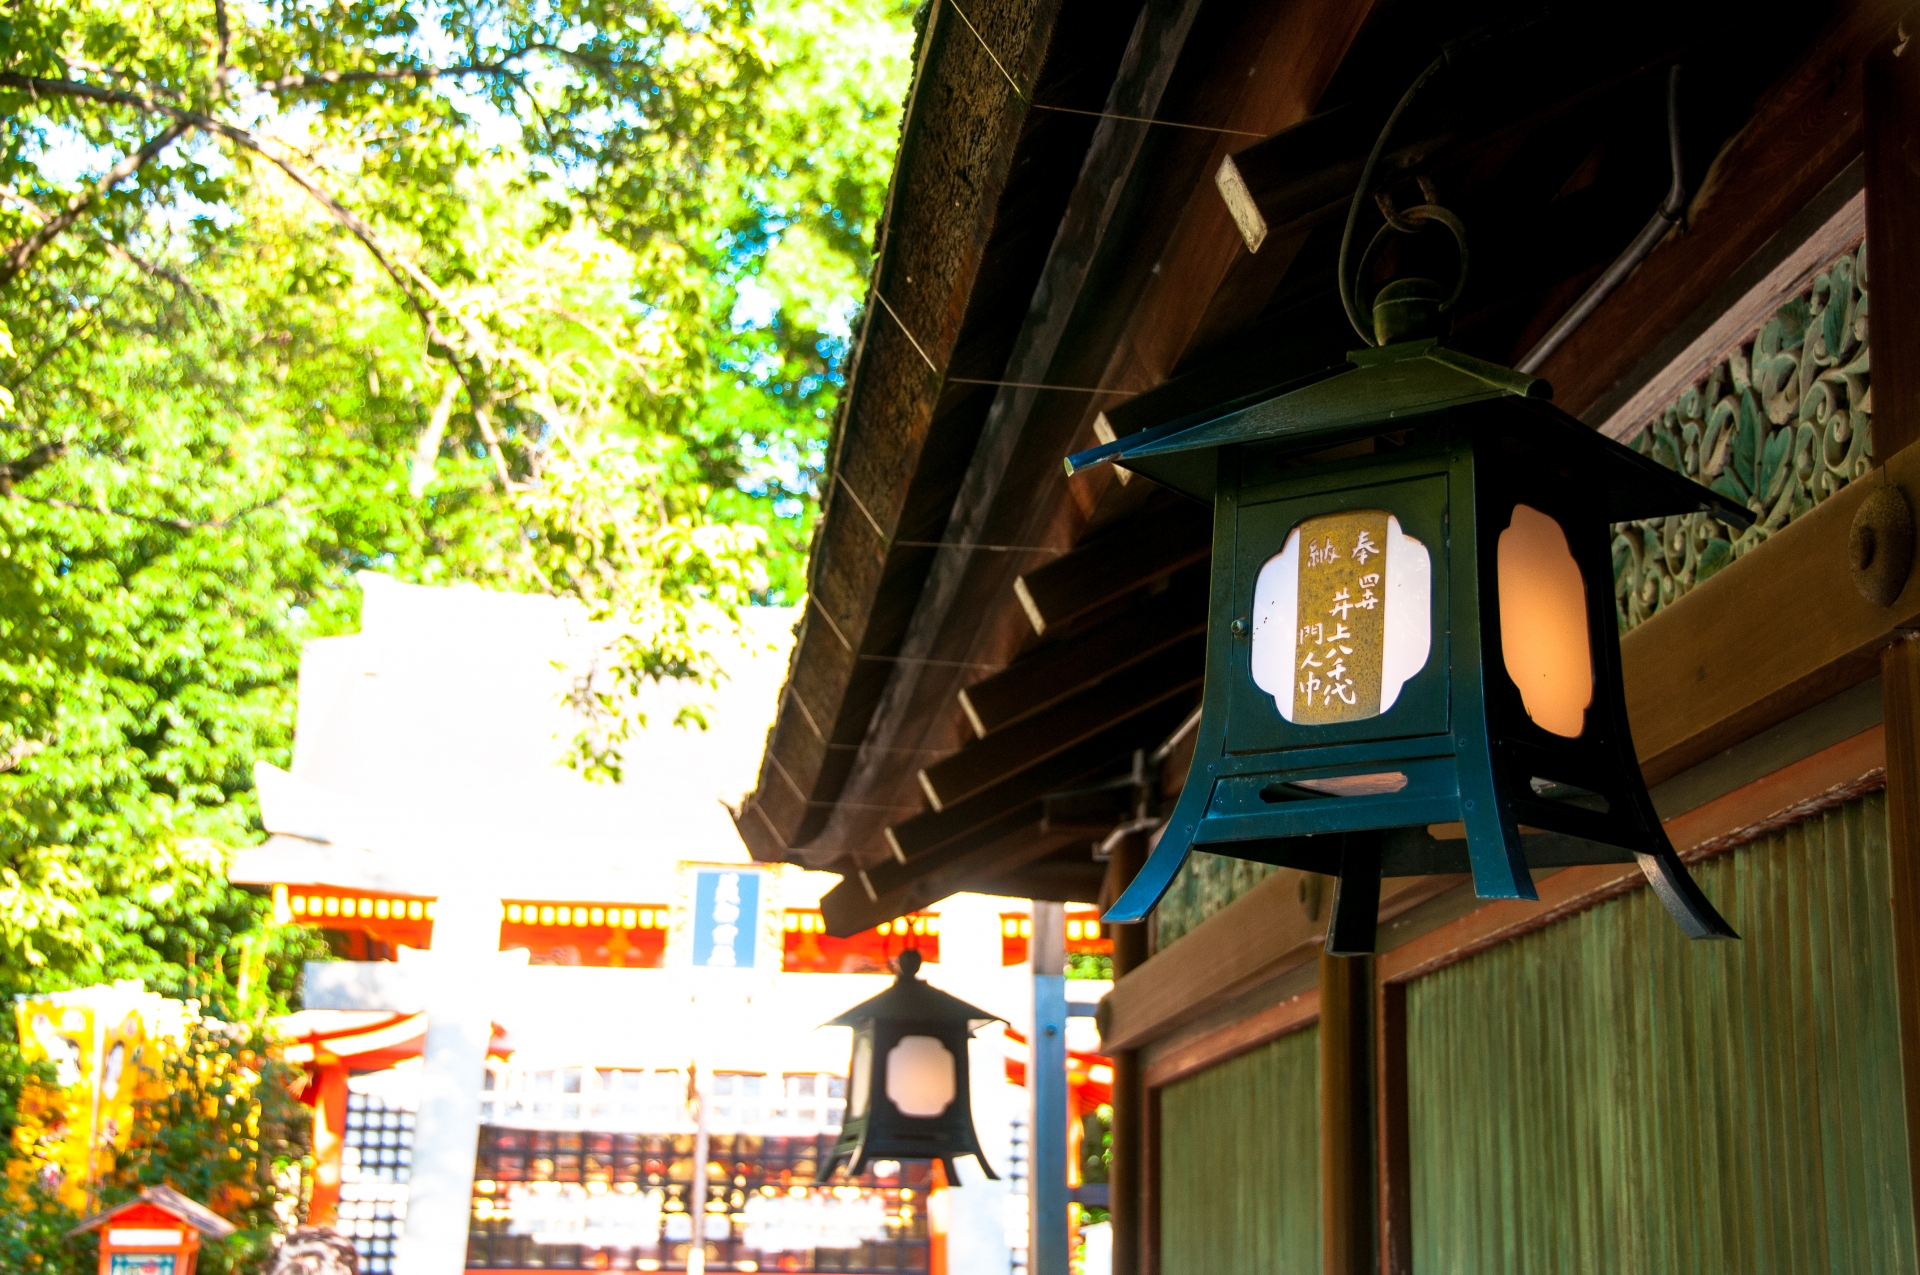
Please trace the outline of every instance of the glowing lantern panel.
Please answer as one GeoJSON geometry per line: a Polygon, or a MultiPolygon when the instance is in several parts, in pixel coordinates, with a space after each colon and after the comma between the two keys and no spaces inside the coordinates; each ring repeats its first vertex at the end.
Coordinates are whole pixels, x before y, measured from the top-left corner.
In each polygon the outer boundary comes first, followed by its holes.
{"type": "Polygon", "coordinates": [[[1501,646],[1505,669],[1519,691],[1528,716],[1542,728],[1565,738],[1577,738],[1584,731],[1586,711],[1593,701],[1594,685],[1584,581],[1561,526],[1549,516],[1524,504],[1515,506],[1510,526],[1500,534],[1497,551],[1501,646]]]}

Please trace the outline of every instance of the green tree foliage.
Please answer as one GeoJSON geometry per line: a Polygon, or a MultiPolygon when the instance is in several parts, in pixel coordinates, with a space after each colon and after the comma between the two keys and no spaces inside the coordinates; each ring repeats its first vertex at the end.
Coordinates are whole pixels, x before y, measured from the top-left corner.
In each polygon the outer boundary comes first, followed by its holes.
{"type": "Polygon", "coordinates": [[[632,634],[616,665],[582,696],[606,718],[582,759],[613,767],[629,690],[647,677],[708,675],[705,633],[741,600],[794,597],[842,354],[884,185],[906,66],[905,9],[832,0],[607,5],[554,0],[508,5],[286,2],[241,6],[88,2],[14,5],[0,24],[0,227],[12,240],[0,257],[0,805],[0,942],[11,979],[144,973],[138,952],[165,950],[170,967],[215,957],[255,910],[220,886],[216,850],[251,839],[250,763],[285,760],[299,641],[354,623],[353,572],[370,566],[421,582],[469,580],[576,595],[632,634]]]}
{"type": "MultiPolygon", "coordinates": [[[[198,1269],[208,1275],[255,1270],[271,1250],[272,1238],[298,1210],[301,1168],[310,1161],[309,1116],[295,1095],[303,1079],[297,1069],[274,1059],[263,1027],[195,1017],[188,1022],[178,1046],[167,1057],[150,1095],[138,1103],[128,1143],[117,1152],[102,1147],[93,1199],[97,1210],[132,1200],[147,1186],[167,1185],[210,1207],[238,1228],[236,1235],[203,1245],[198,1269]]],[[[98,1268],[97,1235],[68,1236],[77,1218],[36,1182],[13,1173],[9,1197],[0,1212],[0,1270],[35,1275],[92,1275],[98,1268]]],[[[48,1068],[24,1069],[0,1065],[9,1082],[9,1110],[21,1100],[23,1083],[28,1103],[58,1099],[48,1068]]],[[[0,1171],[7,1170],[15,1150],[0,1145],[0,1171]]]]}
{"type": "Polygon", "coordinates": [[[21,0],[0,13],[0,993],[129,977],[248,1021],[286,1003],[304,936],[263,927],[262,902],[224,884],[224,850],[259,839],[250,766],[288,761],[299,643],[357,622],[356,570],[572,595],[631,634],[612,666],[579,693],[601,719],[576,760],[615,772],[632,690],[650,677],[710,677],[709,636],[745,600],[797,601],[825,443],[891,158],[909,61],[909,7],[898,0],[628,0],[395,1],[21,0]]]}

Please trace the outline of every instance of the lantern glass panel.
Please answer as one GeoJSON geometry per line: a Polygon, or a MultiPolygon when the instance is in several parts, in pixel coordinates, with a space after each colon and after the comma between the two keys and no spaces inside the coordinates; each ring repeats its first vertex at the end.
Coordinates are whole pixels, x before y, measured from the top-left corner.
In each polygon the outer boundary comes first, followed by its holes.
{"type": "Polygon", "coordinates": [[[886,1092],[888,1098],[903,1114],[918,1118],[931,1118],[943,1114],[952,1103],[957,1093],[955,1058],[938,1038],[926,1035],[908,1035],[901,1038],[888,1053],[886,1069],[886,1092]]]}
{"type": "Polygon", "coordinates": [[[1505,668],[1521,694],[1525,711],[1535,724],[1556,735],[1574,739],[1584,732],[1586,710],[1594,699],[1594,679],[1584,581],[1560,524],[1551,517],[1522,503],[1514,508],[1511,523],[1498,537],[1497,562],[1501,644],[1505,668]]]}
{"type": "Polygon", "coordinates": [[[870,1099],[873,1044],[871,1029],[857,1031],[851,1056],[847,1118],[858,1118],[867,1114],[870,1099]]]}
{"type": "Polygon", "coordinates": [[[1321,514],[1293,527],[1281,551],[1264,562],[1256,579],[1252,621],[1251,672],[1256,685],[1273,696],[1276,708],[1287,721],[1309,725],[1356,721],[1377,716],[1393,707],[1405,683],[1425,665],[1431,648],[1431,559],[1424,544],[1403,533],[1398,519],[1382,509],[1365,509],[1321,514]]]}

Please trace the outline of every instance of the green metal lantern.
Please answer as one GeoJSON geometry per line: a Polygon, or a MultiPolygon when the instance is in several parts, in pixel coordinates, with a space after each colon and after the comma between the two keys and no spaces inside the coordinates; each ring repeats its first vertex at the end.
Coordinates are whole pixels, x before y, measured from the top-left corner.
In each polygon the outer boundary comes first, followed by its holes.
{"type": "MultiPolygon", "coordinates": [[[[1676,857],[1641,779],[1623,700],[1611,557],[1611,524],[1703,510],[1743,527],[1751,513],[1585,426],[1547,401],[1546,383],[1420,338],[1360,351],[1319,378],[1213,420],[1175,422],[1069,458],[1069,471],[1110,460],[1215,506],[1215,528],[1204,704],[1189,779],[1147,864],[1106,916],[1115,922],[1144,919],[1193,848],[1340,877],[1327,948],[1340,954],[1372,951],[1381,877],[1470,871],[1480,897],[1537,899],[1531,869],[1637,860],[1674,919],[1694,938],[1735,937],[1676,857]]],[[[1391,284],[1379,304],[1405,300],[1391,284]]]]}
{"type": "Polygon", "coordinates": [[[928,985],[917,977],[923,958],[911,949],[901,954],[894,986],[827,1023],[854,1029],[844,1126],[822,1176],[845,1164],[854,1176],[875,1160],[941,1160],[951,1182],[959,1182],[952,1157],[974,1154],[988,1178],[998,1180],[980,1147],[971,1114],[967,1043],[976,1028],[1003,1019],[928,985]]]}

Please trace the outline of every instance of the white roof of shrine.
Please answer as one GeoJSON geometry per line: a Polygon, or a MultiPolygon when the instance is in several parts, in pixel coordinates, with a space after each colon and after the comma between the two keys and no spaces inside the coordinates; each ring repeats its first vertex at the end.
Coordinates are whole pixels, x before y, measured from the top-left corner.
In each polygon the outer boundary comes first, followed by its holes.
{"type": "MultiPolygon", "coordinates": [[[[323,885],[424,894],[477,886],[519,899],[663,899],[678,861],[748,862],[726,807],[752,787],[787,665],[795,612],[771,607],[748,610],[742,636],[721,636],[722,681],[714,689],[678,683],[649,686],[640,699],[647,721],[626,744],[622,783],[596,783],[563,763],[584,721],[566,701],[570,687],[605,658],[612,627],[589,622],[578,604],[548,597],[404,584],[377,573],[360,575],[365,601],[359,633],[310,641],[303,650],[294,756],[291,771],[258,762],[256,780],[269,841],[237,853],[231,876],[237,882],[323,885]],[[673,724],[688,705],[704,708],[708,730],[673,724]]],[[[809,906],[835,878],[785,869],[782,893],[787,906],[809,906]]]]}

